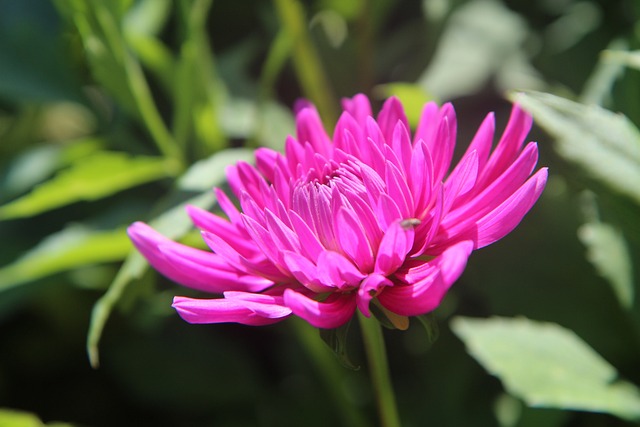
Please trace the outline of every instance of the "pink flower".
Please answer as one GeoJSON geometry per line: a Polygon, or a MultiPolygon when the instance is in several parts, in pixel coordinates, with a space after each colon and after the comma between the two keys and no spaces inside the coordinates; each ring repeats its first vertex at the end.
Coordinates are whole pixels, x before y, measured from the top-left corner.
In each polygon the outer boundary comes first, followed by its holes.
{"type": "Polygon", "coordinates": [[[242,162],[227,169],[228,181],[242,208],[238,210],[223,191],[215,189],[219,204],[227,219],[190,206],[188,212],[212,252],[194,249],[169,240],[141,222],[128,228],[133,243],[157,270],[179,284],[225,297],[212,299],[175,298],[173,306],[186,321],[193,323],[234,322],[251,325],[271,324],[294,314],[318,328],[336,328],[347,322],[357,310],[370,317],[370,304],[375,304],[390,317],[423,315],[437,307],[452,284],[459,278],[472,251],[501,239],[518,224],[540,196],[548,175],[544,167],[531,176],[539,156],[536,143],[522,145],[533,121],[515,105],[504,133],[493,151],[494,121],[492,113],[485,119],[459,163],[450,171],[456,137],[456,118],[452,105],[426,104],[413,139],[401,104],[395,97],[387,100],[375,121],[367,96],[359,95],[343,101],[344,110],[331,139],[325,132],[315,107],[301,102],[297,112],[297,139],[288,137],[283,154],[264,147],[256,150],[256,167],[242,162]]]}

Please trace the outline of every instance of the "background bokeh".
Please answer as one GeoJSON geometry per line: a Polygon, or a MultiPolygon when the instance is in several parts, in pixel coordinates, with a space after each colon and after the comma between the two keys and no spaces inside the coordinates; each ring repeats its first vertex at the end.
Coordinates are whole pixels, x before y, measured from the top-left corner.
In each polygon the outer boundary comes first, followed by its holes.
{"type": "MultiPolygon", "coordinates": [[[[215,210],[209,187],[224,184],[223,165],[251,157],[250,149],[262,145],[282,149],[286,135],[295,131],[291,107],[302,96],[315,102],[330,127],[339,112],[339,98],[366,92],[377,107],[392,93],[402,98],[411,121],[425,101],[453,102],[458,118],[458,148],[464,149],[487,112],[496,111],[497,128],[503,130],[511,107],[506,95],[517,90],[535,90],[624,113],[634,125],[640,125],[640,75],[632,59],[617,60],[603,50],[634,51],[640,43],[640,3],[633,0],[503,0],[327,0],[299,1],[114,0],[105,3],[75,0],[0,0],[0,408],[29,412],[31,416],[0,413],[0,426],[63,422],[79,426],[276,426],[376,425],[376,414],[366,369],[346,370],[309,328],[293,319],[272,326],[256,328],[237,325],[187,325],[170,309],[172,295],[188,292],[148,269],[135,256],[123,230],[131,221],[159,219],[183,241],[202,246],[179,205],[188,199],[215,210]],[[99,367],[91,367],[86,349],[89,330],[94,350],[99,337],[99,367]],[[345,406],[356,408],[355,420],[345,406]],[[120,270],[126,257],[129,270],[120,270]]],[[[612,365],[625,380],[640,385],[640,308],[631,297],[621,297],[589,260],[584,224],[602,221],[612,226],[625,241],[631,266],[640,258],[640,201],[594,178],[588,169],[564,156],[553,133],[535,125],[529,137],[539,142],[542,164],[550,167],[549,183],[539,202],[515,231],[503,240],[472,255],[466,271],[435,314],[440,336],[433,342],[417,321],[406,331],[384,332],[401,416],[405,426],[628,426],[635,422],[604,413],[529,407],[513,396],[471,356],[449,326],[452,317],[520,316],[569,328],[612,365]]],[[[349,358],[357,365],[366,365],[355,323],[348,340],[349,358]]]]}

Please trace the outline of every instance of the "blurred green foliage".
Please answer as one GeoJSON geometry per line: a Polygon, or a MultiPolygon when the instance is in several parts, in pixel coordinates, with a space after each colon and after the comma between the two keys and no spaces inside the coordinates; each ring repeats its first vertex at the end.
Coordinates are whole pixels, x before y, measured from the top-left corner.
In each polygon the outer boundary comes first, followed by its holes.
{"type": "MultiPolygon", "coordinates": [[[[507,121],[510,97],[532,113],[537,126],[530,137],[540,142],[541,164],[550,166],[551,175],[543,198],[511,236],[473,255],[466,272],[434,315],[441,334],[433,344],[417,320],[406,332],[386,331],[390,364],[404,426],[625,426],[639,423],[640,306],[636,300],[640,241],[640,73],[640,4],[633,0],[573,0],[529,2],[514,0],[313,0],[307,1],[115,0],[101,3],[76,0],[0,0],[0,265],[0,409],[1,426],[77,425],[82,426],[276,426],[375,425],[375,410],[366,370],[345,370],[308,325],[293,320],[261,329],[234,325],[196,326],[184,324],[170,309],[172,295],[189,292],[159,277],[131,247],[123,229],[134,220],[145,220],[170,237],[201,246],[183,209],[185,202],[215,210],[211,186],[224,185],[224,165],[251,159],[251,149],[261,145],[279,149],[295,128],[290,106],[301,96],[316,102],[329,128],[339,113],[338,98],[364,91],[378,104],[390,94],[402,98],[412,124],[425,100],[453,101],[459,117],[459,149],[464,149],[485,114],[494,110],[500,126],[507,121]],[[552,387],[542,379],[552,364],[572,388],[552,387]],[[594,377],[582,376],[580,386],[568,374],[581,367],[594,377]]],[[[355,324],[346,348],[354,365],[365,364],[355,324]]]]}

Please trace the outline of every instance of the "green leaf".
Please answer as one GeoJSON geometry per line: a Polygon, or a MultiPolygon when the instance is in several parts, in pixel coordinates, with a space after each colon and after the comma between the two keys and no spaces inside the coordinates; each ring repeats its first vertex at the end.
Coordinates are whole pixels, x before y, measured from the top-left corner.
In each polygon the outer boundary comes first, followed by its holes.
{"type": "Polygon", "coordinates": [[[27,412],[2,408],[4,409],[0,409],[0,425],[7,427],[42,427],[43,425],[39,418],[35,415],[27,412]]]}
{"type": "Polygon", "coordinates": [[[616,369],[600,356],[574,333],[556,324],[532,321],[524,318],[503,318],[477,319],[458,317],[451,322],[452,329],[466,345],[469,352],[485,369],[499,378],[510,393],[522,399],[530,406],[578,410],[609,413],[624,419],[640,419],[640,391],[633,384],[618,380],[616,369]]]}
{"type": "Polygon", "coordinates": [[[78,225],[73,225],[48,237],[25,255],[13,263],[0,269],[0,292],[18,285],[81,266],[97,263],[116,261],[123,259],[131,249],[131,244],[123,229],[104,231],[91,230],[78,225]]]}
{"type": "MultiPolygon", "coordinates": [[[[170,239],[175,240],[184,236],[194,227],[184,209],[187,204],[210,210],[215,205],[215,198],[209,186],[218,186],[224,182],[225,177],[222,172],[227,165],[234,163],[242,156],[249,154],[244,150],[225,150],[193,165],[178,181],[178,187],[189,190],[204,187],[197,181],[201,181],[207,184],[206,191],[168,210],[149,222],[149,225],[170,239]]],[[[126,290],[128,285],[134,280],[141,277],[148,268],[148,262],[137,252],[131,252],[124,263],[108,290],[95,304],[92,313],[87,340],[87,351],[92,366],[97,367],[99,363],[99,356],[98,347],[102,332],[113,309],[119,302],[126,290]]]]}
{"type": "Polygon", "coordinates": [[[602,222],[592,221],[581,226],[578,231],[578,237],[587,249],[587,258],[594,266],[600,275],[610,283],[622,307],[629,309],[633,306],[634,290],[632,263],[628,248],[622,233],[611,225],[602,222]]]}
{"type": "Polygon", "coordinates": [[[629,197],[640,205],[640,140],[640,135],[637,128],[623,114],[617,114],[594,105],[584,105],[549,94],[537,92],[513,93],[511,99],[533,115],[535,122],[556,139],[556,149],[561,156],[581,167],[594,178],[616,191],[629,197]]]}
{"type": "Polygon", "coordinates": [[[34,414],[24,411],[4,408],[0,408],[0,426],[5,427],[43,427],[47,426],[52,427],[72,427],[72,424],[56,422],[45,424],[34,414]]]}
{"type": "Polygon", "coordinates": [[[0,207],[0,220],[33,216],[43,212],[79,201],[87,201],[99,199],[140,184],[175,175],[180,167],[175,162],[161,158],[141,156],[133,157],[124,153],[103,151],[94,153],[81,159],[70,167],[62,171],[50,180],[38,186],[28,194],[0,207]]]}
{"type": "Polygon", "coordinates": [[[252,162],[254,158],[254,151],[249,149],[241,148],[235,149],[228,149],[219,152],[215,155],[197,162],[192,165],[187,172],[178,179],[177,184],[180,189],[191,191],[208,191],[225,180],[225,167],[231,164],[237,163],[239,161],[252,162]]]}
{"type": "Polygon", "coordinates": [[[348,355],[347,348],[347,340],[348,332],[351,321],[350,321],[345,324],[337,328],[331,329],[319,329],[319,333],[321,338],[333,352],[344,367],[355,370],[358,370],[360,367],[352,363],[348,355]]]}

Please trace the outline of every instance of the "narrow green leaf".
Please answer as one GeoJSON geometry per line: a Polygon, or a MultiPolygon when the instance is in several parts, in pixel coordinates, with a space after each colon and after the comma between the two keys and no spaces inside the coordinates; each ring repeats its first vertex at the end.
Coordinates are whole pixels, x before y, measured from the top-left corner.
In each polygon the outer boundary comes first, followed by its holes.
{"type": "Polygon", "coordinates": [[[79,201],[87,201],[99,199],[140,184],[175,175],[180,167],[175,162],[161,158],[140,156],[132,157],[124,153],[102,151],[90,155],[81,159],[70,167],[62,171],[50,180],[38,186],[28,194],[0,207],[0,220],[33,216],[43,212],[79,201]]]}
{"type": "MultiPolygon", "coordinates": [[[[243,156],[249,155],[246,150],[225,150],[193,165],[178,181],[178,187],[185,190],[192,190],[206,186],[197,182],[207,183],[205,191],[181,204],[168,210],[149,222],[149,225],[170,239],[175,240],[184,236],[194,227],[184,209],[187,204],[210,210],[215,205],[215,199],[210,187],[217,186],[224,182],[225,177],[222,172],[227,165],[237,162],[243,156]]],[[[98,347],[102,332],[111,313],[132,281],[142,276],[148,267],[146,260],[137,252],[131,252],[124,263],[108,290],[94,305],[87,340],[87,351],[91,365],[95,367],[99,366],[99,356],[98,347]]]]}
{"type": "Polygon", "coordinates": [[[584,105],[549,94],[537,92],[513,93],[511,98],[531,114],[536,122],[556,139],[556,148],[559,154],[569,161],[576,163],[594,178],[616,191],[629,197],[640,205],[640,132],[623,114],[617,114],[594,105],[584,105]]]}
{"type": "Polygon", "coordinates": [[[522,399],[530,406],[578,410],[609,413],[624,419],[640,419],[640,390],[633,384],[617,379],[617,371],[574,333],[556,324],[532,321],[524,318],[503,318],[477,319],[458,317],[451,322],[452,329],[466,345],[469,352],[485,369],[499,378],[510,393],[522,399]]]}
{"type": "Polygon", "coordinates": [[[587,249],[587,258],[594,266],[600,275],[608,281],[612,286],[616,296],[622,307],[629,309],[633,306],[634,292],[632,262],[626,242],[621,232],[609,224],[594,221],[583,224],[578,231],[578,237],[587,249]]]}
{"type": "Polygon", "coordinates": [[[46,276],[89,264],[117,261],[123,259],[131,249],[131,244],[125,233],[124,229],[101,231],[90,230],[82,226],[74,225],[52,235],[47,238],[21,258],[11,264],[0,269],[0,292],[11,288],[46,276]]]}

